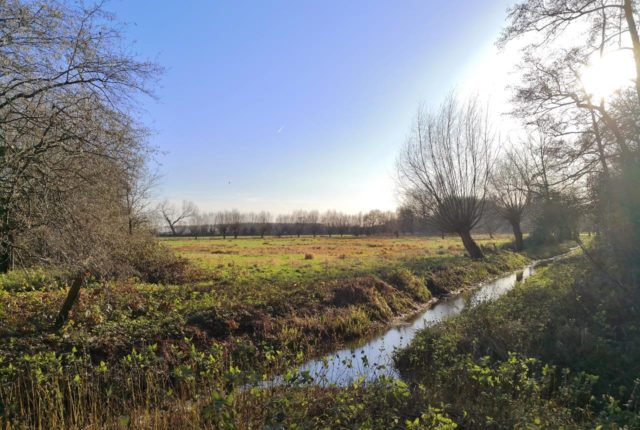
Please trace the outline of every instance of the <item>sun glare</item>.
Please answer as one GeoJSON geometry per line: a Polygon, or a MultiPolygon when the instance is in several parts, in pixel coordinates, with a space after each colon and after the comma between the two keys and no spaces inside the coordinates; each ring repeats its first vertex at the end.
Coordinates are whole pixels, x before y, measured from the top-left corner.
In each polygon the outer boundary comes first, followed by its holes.
{"type": "Polygon", "coordinates": [[[635,76],[635,71],[632,56],[628,53],[624,51],[615,51],[617,52],[605,54],[603,57],[596,56],[584,70],[581,75],[581,79],[587,92],[590,94],[594,102],[606,101],[608,99],[618,91],[630,85],[635,76]]]}

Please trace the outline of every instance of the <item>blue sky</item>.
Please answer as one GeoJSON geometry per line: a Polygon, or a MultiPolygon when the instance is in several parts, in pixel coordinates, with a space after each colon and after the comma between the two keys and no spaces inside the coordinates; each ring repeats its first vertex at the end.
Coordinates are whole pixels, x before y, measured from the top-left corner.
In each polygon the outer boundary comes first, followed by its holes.
{"type": "Polygon", "coordinates": [[[159,157],[163,177],[157,191],[158,198],[194,200],[203,211],[236,208],[247,211],[268,210],[276,214],[296,209],[336,209],[350,212],[395,208],[397,201],[393,176],[395,159],[419,104],[435,105],[454,87],[481,85],[480,76],[491,75],[494,42],[504,22],[508,0],[484,1],[471,0],[373,1],[149,1],[113,0],[107,7],[128,24],[125,32],[135,54],[153,59],[167,69],[157,90],[159,101],[143,100],[144,120],[154,131],[151,142],[163,152],[159,157]]]}

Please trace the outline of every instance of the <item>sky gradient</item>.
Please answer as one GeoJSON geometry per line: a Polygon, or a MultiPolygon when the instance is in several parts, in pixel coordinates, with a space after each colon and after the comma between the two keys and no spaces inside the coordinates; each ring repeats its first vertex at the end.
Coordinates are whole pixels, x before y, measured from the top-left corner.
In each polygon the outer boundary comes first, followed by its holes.
{"type": "Polygon", "coordinates": [[[499,82],[505,66],[497,60],[493,45],[503,25],[509,0],[481,2],[475,0],[389,1],[161,1],[153,2],[114,0],[107,7],[128,24],[124,32],[136,55],[154,60],[167,69],[156,92],[159,100],[143,99],[144,121],[154,131],[150,142],[162,151],[158,158],[163,176],[156,194],[177,202],[189,198],[205,211],[236,208],[245,211],[267,210],[279,214],[296,209],[335,209],[350,212],[395,208],[398,203],[393,175],[396,156],[420,103],[436,106],[452,88],[488,88],[486,81],[499,82]]]}

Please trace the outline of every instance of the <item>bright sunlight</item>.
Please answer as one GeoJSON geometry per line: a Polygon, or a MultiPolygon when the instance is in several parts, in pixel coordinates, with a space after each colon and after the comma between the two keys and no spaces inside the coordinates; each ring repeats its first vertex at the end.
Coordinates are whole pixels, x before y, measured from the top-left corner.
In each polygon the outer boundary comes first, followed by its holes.
{"type": "Polygon", "coordinates": [[[635,74],[633,59],[630,53],[626,51],[617,51],[606,53],[602,56],[596,55],[588,66],[584,70],[582,74],[581,79],[587,92],[591,95],[592,99],[597,102],[608,99],[618,91],[623,88],[631,84],[635,74]]]}

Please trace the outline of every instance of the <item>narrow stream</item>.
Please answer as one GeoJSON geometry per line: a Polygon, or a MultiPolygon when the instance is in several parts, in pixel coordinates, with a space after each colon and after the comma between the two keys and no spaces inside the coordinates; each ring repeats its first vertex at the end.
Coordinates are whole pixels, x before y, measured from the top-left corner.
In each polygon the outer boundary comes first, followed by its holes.
{"type": "Polygon", "coordinates": [[[339,350],[320,359],[310,361],[302,365],[298,370],[300,374],[313,378],[314,383],[325,385],[331,384],[345,385],[361,377],[366,381],[373,380],[383,375],[388,376],[399,377],[398,371],[394,367],[392,357],[395,350],[408,346],[419,330],[425,327],[434,325],[451,316],[459,314],[465,307],[472,307],[486,301],[493,301],[510,290],[519,282],[524,280],[533,274],[536,266],[551,259],[536,262],[520,270],[481,285],[463,294],[442,299],[433,306],[407,320],[400,324],[391,327],[382,334],[367,340],[363,340],[347,348],[339,350]]]}
{"type": "MultiPolygon", "coordinates": [[[[569,252],[553,257],[535,261],[522,269],[500,277],[492,281],[484,283],[461,294],[441,299],[433,306],[396,325],[391,326],[379,335],[366,339],[362,339],[350,346],[327,355],[322,358],[309,361],[299,367],[296,372],[298,382],[309,382],[321,385],[346,385],[360,378],[366,381],[372,381],[381,376],[400,377],[392,358],[395,351],[409,345],[419,330],[436,324],[449,317],[459,314],[464,308],[476,306],[481,303],[495,300],[535,273],[535,267],[573,255],[574,247],[569,252]]],[[[279,376],[259,384],[265,386],[281,385],[284,381],[283,377],[279,376]]]]}

